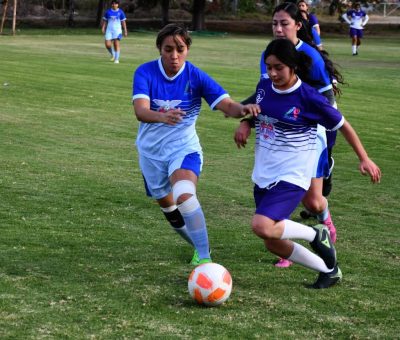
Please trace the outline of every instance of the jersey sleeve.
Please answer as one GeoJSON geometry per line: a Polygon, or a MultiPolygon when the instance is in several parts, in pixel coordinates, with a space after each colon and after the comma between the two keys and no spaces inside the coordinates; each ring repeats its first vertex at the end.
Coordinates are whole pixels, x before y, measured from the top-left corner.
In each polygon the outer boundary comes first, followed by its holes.
{"type": "Polygon", "coordinates": [[[148,76],[148,72],[146,72],[144,64],[138,67],[138,68],[135,72],[133,77],[132,96],[132,100],[139,99],[146,99],[150,101],[150,80],[148,76]]]}
{"type": "Polygon", "coordinates": [[[201,95],[206,101],[210,107],[210,108],[214,110],[216,105],[222,100],[226,98],[230,97],[223,87],[216,82],[213,78],[203,71],[197,68],[198,77],[201,84],[201,95]]]}
{"type": "Polygon", "coordinates": [[[317,15],[311,14],[309,16],[309,23],[311,27],[314,27],[315,25],[319,25],[319,24],[318,20],[316,16],[317,15]]]}
{"type": "Polygon", "coordinates": [[[315,119],[319,124],[323,126],[328,130],[334,131],[338,129],[342,126],[344,122],[344,118],[342,114],[329,103],[328,99],[314,90],[313,90],[308,93],[308,98],[309,112],[315,112],[315,116],[311,119],[315,119]]]}
{"type": "Polygon", "coordinates": [[[121,21],[122,21],[126,20],[126,16],[124,12],[125,11],[120,10],[119,14],[120,20],[121,21]]]}

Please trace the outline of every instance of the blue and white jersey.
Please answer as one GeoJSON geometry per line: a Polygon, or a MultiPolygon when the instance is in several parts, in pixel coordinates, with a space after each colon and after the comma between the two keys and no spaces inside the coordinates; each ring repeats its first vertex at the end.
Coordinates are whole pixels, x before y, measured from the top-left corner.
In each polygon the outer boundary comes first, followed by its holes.
{"type": "Polygon", "coordinates": [[[359,29],[363,29],[363,21],[367,16],[367,14],[363,11],[361,10],[357,11],[353,9],[346,11],[346,14],[350,21],[351,22],[350,25],[351,28],[359,29]]]}
{"type": "Polygon", "coordinates": [[[262,189],[280,181],[285,181],[296,185],[308,190],[313,174],[317,153],[317,128],[319,124],[331,130],[336,130],[344,124],[344,118],[339,111],[332,107],[328,100],[313,88],[300,80],[290,89],[283,91],[275,89],[270,79],[261,79],[257,86],[257,103],[261,106],[261,111],[256,120],[256,130],[255,163],[252,176],[252,181],[262,189]]]}
{"type": "Polygon", "coordinates": [[[122,32],[121,22],[126,20],[126,18],[125,14],[122,10],[118,8],[117,10],[109,9],[105,12],[103,19],[103,20],[107,21],[107,26],[106,33],[110,34],[117,35],[121,34],[122,32]]]}
{"type": "MultiPolygon", "coordinates": [[[[310,73],[310,79],[316,82],[315,88],[321,93],[333,88],[329,74],[325,66],[325,63],[319,52],[316,49],[299,39],[299,41],[296,46],[296,50],[301,51],[308,55],[312,59],[312,63],[310,73]]],[[[261,78],[268,78],[266,66],[264,59],[265,50],[261,56],[260,62],[260,66],[261,78]]]]}
{"type": "Polygon", "coordinates": [[[223,99],[229,97],[228,93],[214,80],[203,71],[187,61],[174,77],[168,77],[163,68],[161,58],[141,65],[135,72],[133,83],[133,100],[141,98],[149,100],[151,110],[165,112],[171,109],[179,108],[186,113],[180,123],[174,126],[162,123],[150,123],[140,122],[136,144],[140,153],[149,158],[160,160],[168,160],[171,156],[184,148],[189,152],[201,152],[201,148],[195,128],[195,124],[200,112],[202,98],[204,98],[212,110],[223,99]]]}

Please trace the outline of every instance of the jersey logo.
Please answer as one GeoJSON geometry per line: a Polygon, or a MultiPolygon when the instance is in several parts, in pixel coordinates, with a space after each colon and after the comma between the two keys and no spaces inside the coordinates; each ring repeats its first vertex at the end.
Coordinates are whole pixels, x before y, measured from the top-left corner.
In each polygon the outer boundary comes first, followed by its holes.
{"type": "Polygon", "coordinates": [[[263,99],[265,95],[265,91],[262,89],[258,89],[256,95],[256,104],[259,104],[263,99]]]}
{"type": "Polygon", "coordinates": [[[183,101],[181,100],[167,100],[153,99],[153,101],[158,107],[157,111],[162,112],[166,112],[173,109],[176,109],[178,105],[183,101]]]}
{"type": "Polygon", "coordinates": [[[295,107],[293,107],[284,114],[284,118],[291,120],[297,121],[300,111],[300,109],[295,107]]]}

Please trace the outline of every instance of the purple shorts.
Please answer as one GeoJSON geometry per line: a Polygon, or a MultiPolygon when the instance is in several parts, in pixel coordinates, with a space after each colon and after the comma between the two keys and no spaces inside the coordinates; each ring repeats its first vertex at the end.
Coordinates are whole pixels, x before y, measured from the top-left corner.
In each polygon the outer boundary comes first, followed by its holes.
{"type": "Polygon", "coordinates": [[[254,197],[256,205],[256,209],[255,213],[261,215],[268,217],[274,221],[278,221],[288,219],[293,212],[297,207],[307,191],[296,185],[283,181],[279,181],[276,185],[272,185],[267,188],[262,189],[255,185],[254,188],[254,197]]]}
{"type": "Polygon", "coordinates": [[[349,35],[351,38],[355,36],[357,36],[359,38],[363,38],[363,30],[361,29],[350,28],[349,35]]]}

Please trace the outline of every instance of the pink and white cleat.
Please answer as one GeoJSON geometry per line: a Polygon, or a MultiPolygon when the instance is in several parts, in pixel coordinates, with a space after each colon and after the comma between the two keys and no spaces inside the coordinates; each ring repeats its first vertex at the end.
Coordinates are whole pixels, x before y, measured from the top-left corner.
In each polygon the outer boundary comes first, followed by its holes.
{"type": "Polygon", "coordinates": [[[276,267],[281,268],[285,268],[289,267],[294,263],[291,261],[283,258],[279,258],[279,260],[273,265],[276,267]]]}

